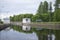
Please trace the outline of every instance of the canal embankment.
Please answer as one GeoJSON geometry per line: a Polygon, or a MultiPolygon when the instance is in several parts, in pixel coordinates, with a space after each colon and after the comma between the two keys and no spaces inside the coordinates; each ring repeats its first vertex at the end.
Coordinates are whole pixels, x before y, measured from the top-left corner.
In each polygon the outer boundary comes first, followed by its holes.
{"type": "Polygon", "coordinates": [[[0,24],[0,30],[5,29],[7,27],[11,26],[12,25],[23,26],[23,25],[26,26],[31,26],[32,28],[36,28],[34,27],[39,28],[49,29],[60,30],[60,22],[31,22],[30,24],[28,23],[16,22],[12,22],[9,24],[0,24]]]}
{"type": "Polygon", "coordinates": [[[0,31],[10,26],[10,24],[0,24],[0,31]]]}
{"type": "Polygon", "coordinates": [[[16,22],[11,22],[11,24],[15,25],[24,26],[22,25],[26,26],[30,26],[34,28],[36,27],[41,28],[50,29],[54,29],[57,30],[55,29],[59,30],[60,28],[60,22],[34,22],[28,23],[16,22]]]}

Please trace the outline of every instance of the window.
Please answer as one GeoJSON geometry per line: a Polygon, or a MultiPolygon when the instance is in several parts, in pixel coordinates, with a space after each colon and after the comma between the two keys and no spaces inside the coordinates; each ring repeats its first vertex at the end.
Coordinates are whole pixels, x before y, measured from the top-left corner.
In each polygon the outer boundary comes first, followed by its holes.
{"type": "Polygon", "coordinates": [[[28,19],[25,20],[28,21],[28,19]]]}

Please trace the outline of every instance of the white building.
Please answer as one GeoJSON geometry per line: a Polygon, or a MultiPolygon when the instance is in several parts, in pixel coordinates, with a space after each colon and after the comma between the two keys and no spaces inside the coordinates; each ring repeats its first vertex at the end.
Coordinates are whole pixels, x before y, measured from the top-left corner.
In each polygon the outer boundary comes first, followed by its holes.
{"type": "Polygon", "coordinates": [[[22,30],[24,30],[24,31],[29,31],[31,29],[31,26],[29,25],[31,22],[30,18],[23,18],[22,23],[23,23],[23,25],[22,25],[22,30]],[[26,23],[24,24],[24,23],[26,23]],[[26,25],[25,25],[26,24],[26,25]]]}
{"type": "Polygon", "coordinates": [[[4,18],[3,21],[4,24],[10,24],[10,18],[4,18]]]}
{"type": "Polygon", "coordinates": [[[30,18],[23,18],[22,23],[30,23],[31,22],[30,18]]]}

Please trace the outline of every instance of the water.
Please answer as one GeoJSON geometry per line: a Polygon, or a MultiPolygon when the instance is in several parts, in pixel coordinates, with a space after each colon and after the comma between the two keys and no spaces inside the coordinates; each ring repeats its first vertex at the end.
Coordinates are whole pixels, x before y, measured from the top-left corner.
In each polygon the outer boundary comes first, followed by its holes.
{"type": "Polygon", "coordinates": [[[43,29],[39,30],[39,28],[37,31],[37,28],[33,28],[29,31],[23,31],[21,27],[17,26],[11,26],[13,27],[9,27],[1,31],[0,32],[0,40],[60,40],[60,30],[55,30],[43,29]],[[49,35],[49,36],[48,37],[48,35],[49,35]]]}

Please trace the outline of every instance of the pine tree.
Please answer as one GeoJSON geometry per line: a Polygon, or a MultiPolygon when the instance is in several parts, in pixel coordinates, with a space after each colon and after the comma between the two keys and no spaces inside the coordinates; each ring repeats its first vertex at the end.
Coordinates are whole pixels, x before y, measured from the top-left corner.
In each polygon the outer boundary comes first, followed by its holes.
{"type": "Polygon", "coordinates": [[[41,2],[39,6],[37,11],[37,15],[39,15],[43,13],[43,3],[41,2]]]}
{"type": "Polygon", "coordinates": [[[44,1],[43,9],[43,13],[47,13],[48,11],[48,2],[46,1],[44,1]]]}
{"type": "Polygon", "coordinates": [[[38,8],[37,13],[39,15],[45,13],[49,12],[48,11],[48,2],[46,1],[42,2],[41,2],[38,8]]]}

